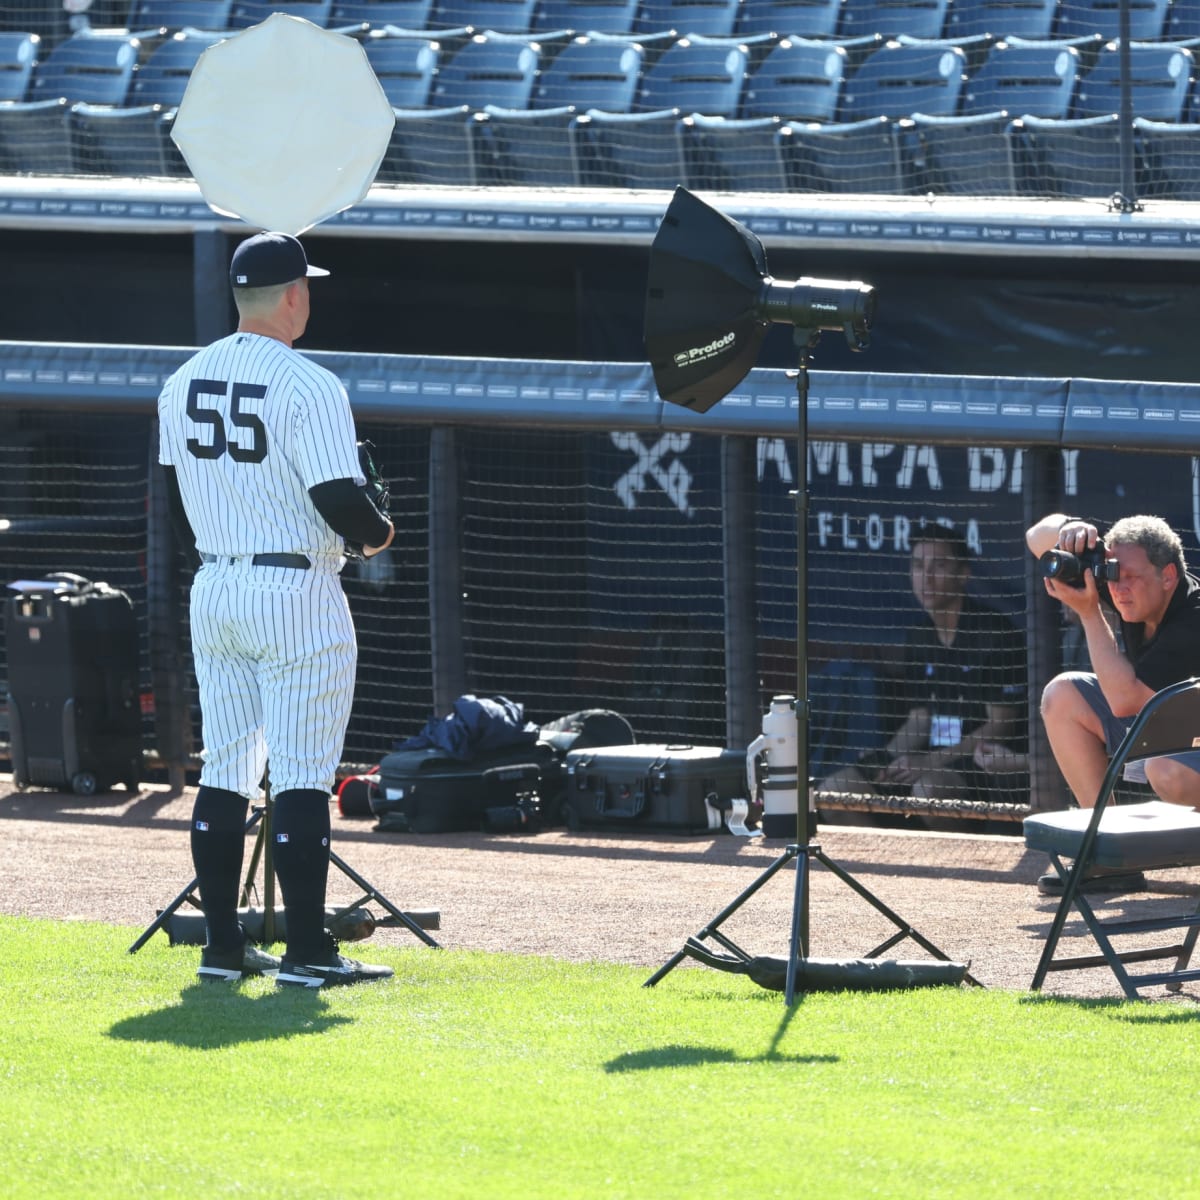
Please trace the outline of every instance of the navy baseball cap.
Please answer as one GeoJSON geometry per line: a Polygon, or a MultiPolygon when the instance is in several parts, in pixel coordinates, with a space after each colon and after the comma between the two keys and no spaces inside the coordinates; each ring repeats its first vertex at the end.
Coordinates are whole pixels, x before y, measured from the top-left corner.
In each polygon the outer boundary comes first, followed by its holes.
{"type": "Polygon", "coordinates": [[[243,240],[234,251],[230,266],[230,283],[233,288],[259,288],[288,283],[303,277],[328,276],[329,271],[309,264],[304,250],[298,239],[290,235],[277,232],[263,232],[243,240]]]}

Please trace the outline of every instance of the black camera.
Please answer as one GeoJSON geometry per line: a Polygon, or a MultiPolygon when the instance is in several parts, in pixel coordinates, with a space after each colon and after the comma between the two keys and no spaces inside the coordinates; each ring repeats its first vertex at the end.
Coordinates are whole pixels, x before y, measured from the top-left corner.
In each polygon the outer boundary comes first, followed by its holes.
{"type": "Polygon", "coordinates": [[[1043,576],[1077,589],[1084,588],[1084,575],[1090,572],[1099,584],[1117,581],[1119,577],[1119,563],[1106,560],[1106,548],[1103,539],[1097,539],[1096,545],[1077,555],[1071,552],[1056,548],[1047,551],[1040,558],[1043,576]]]}

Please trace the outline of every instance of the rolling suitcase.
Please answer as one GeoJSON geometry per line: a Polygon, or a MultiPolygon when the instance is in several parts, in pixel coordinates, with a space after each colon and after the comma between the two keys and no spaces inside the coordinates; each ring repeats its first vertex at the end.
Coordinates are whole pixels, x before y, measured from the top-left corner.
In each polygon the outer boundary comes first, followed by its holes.
{"type": "Polygon", "coordinates": [[[567,757],[567,790],[563,808],[569,828],[614,828],[676,831],[691,833],[715,832],[723,827],[723,815],[735,798],[745,795],[745,755],[743,751],[708,746],[635,744],[568,751],[567,757]]]}
{"type": "Polygon", "coordinates": [[[65,573],[46,577],[44,590],[26,586],[8,599],[6,618],[11,759],[15,785],[66,788],[83,795],[104,791],[119,781],[135,791],[141,778],[142,730],[138,680],[138,634],[130,597],[115,588],[65,573]]]}

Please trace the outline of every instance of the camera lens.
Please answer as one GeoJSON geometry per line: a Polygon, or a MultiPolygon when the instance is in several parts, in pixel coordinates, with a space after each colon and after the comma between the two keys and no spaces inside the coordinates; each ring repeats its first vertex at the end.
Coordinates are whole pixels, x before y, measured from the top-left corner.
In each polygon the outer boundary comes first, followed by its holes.
{"type": "Polygon", "coordinates": [[[1065,584],[1074,585],[1081,579],[1083,568],[1079,558],[1070,552],[1053,549],[1043,554],[1040,559],[1043,576],[1065,584]]]}

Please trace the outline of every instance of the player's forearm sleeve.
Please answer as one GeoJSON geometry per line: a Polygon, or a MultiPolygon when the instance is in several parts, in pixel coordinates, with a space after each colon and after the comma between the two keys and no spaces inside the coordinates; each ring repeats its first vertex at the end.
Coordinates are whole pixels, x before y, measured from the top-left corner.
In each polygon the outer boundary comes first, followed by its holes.
{"type": "Polygon", "coordinates": [[[196,544],[195,535],[186,514],[178,481],[175,466],[164,466],[169,516],[177,540],[190,566],[194,569],[199,565],[200,559],[196,544]]]}
{"type": "Polygon", "coordinates": [[[370,547],[379,546],[388,539],[389,521],[379,513],[363,489],[350,479],[338,479],[317,484],[309,489],[309,494],[319,514],[334,531],[348,541],[370,547]]]}

